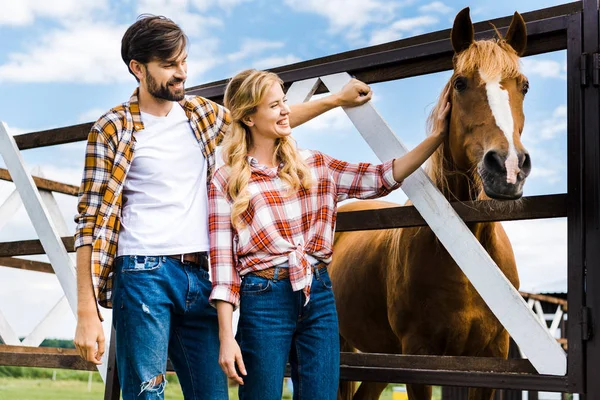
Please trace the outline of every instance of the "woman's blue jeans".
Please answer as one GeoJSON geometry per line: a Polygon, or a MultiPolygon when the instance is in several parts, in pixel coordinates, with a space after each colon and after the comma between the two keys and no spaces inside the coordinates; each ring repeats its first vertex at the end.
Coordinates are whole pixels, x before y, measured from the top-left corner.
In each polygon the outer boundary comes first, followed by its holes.
{"type": "Polygon", "coordinates": [[[330,279],[327,273],[315,269],[311,290],[310,302],[304,307],[305,298],[302,291],[293,292],[289,279],[279,280],[276,275],[272,280],[251,275],[243,276],[241,288],[240,315],[237,338],[248,375],[244,377],[244,385],[239,388],[240,400],[281,400],[282,390],[286,361],[290,360],[295,400],[336,400],[339,377],[339,339],[337,315],[330,279]]]}
{"type": "Polygon", "coordinates": [[[116,330],[116,359],[123,400],[140,399],[163,399],[164,383],[156,384],[153,378],[166,375],[167,354],[176,372],[186,400],[228,400],[227,380],[218,363],[219,351],[218,324],[216,310],[208,304],[208,299],[212,288],[207,271],[165,256],[122,256],[115,260],[114,269],[115,273],[113,305],[113,324],[116,330]]]}

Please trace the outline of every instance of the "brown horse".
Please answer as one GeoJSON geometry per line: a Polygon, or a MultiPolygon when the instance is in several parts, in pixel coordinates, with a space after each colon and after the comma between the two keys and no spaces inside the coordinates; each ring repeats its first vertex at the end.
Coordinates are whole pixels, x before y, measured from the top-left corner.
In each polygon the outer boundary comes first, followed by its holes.
{"type": "MultiPolygon", "coordinates": [[[[363,352],[432,355],[508,357],[509,336],[459,268],[428,227],[336,233],[333,261],[329,267],[338,309],[342,349],[347,351],[353,348],[363,352]]],[[[519,59],[526,47],[526,28],[522,17],[516,12],[505,37],[492,40],[475,41],[469,10],[465,9],[456,16],[451,37],[454,50],[454,73],[445,87],[451,86],[451,111],[448,137],[429,161],[427,172],[436,186],[449,201],[467,201],[477,199],[515,200],[520,198],[525,180],[531,169],[530,158],[520,139],[524,123],[522,105],[529,84],[519,69],[519,59]]],[[[470,223],[469,228],[514,286],[518,288],[519,282],[513,251],[501,223],[470,223]]],[[[356,392],[353,399],[377,399],[387,384],[364,382],[356,392]]],[[[349,211],[392,207],[397,205],[381,201],[362,201],[342,206],[339,211],[349,211]]],[[[431,399],[431,386],[408,385],[409,399],[431,399]]],[[[469,399],[492,399],[493,389],[471,389],[469,399]]],[[[339,390],[342,398],[352,398],[352,393],[342,385],[339,390]]],[[[435,116],[443,100],[439,100],[431,115],[435,116]]]]}

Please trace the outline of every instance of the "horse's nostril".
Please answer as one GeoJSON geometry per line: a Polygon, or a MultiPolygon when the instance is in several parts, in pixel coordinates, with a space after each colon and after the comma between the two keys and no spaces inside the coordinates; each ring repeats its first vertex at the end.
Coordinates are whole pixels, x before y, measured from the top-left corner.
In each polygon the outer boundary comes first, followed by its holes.
{"type": "Polygon", "coordinates": [[[488,171],[495,172],[501,172],[505,170],[504,159],[495,151],[489,151],[485,154],[483,162],[485,167],[488,171]]]}
{"type": "Polygon", "coordinates": [[[528,175],[531,170],[531,159],[528,153],[521,153],[523,154],[519,156],[519,167],[524,174],[528,175]]]}

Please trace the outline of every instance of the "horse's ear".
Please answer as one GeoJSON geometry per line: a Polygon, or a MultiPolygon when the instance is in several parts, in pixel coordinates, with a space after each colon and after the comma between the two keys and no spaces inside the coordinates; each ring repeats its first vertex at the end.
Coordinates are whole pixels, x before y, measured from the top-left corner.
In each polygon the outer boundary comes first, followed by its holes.
{"type": "Polygon", "coordinates": [[[519,56],[522,56],[525,51],[527,43],[527,36],[526,25],[521,15],[517,12],[515,12],[505,38],[506,42],[514,49],[519,56]]]}
{"type": "Polygon", "coordinates": [[[456,15],[451,33],[451,40],[454,51],[457,54],[467,49],[474,41],[474,31],[470,16],[470,10],[467,6],[456,15]]]}

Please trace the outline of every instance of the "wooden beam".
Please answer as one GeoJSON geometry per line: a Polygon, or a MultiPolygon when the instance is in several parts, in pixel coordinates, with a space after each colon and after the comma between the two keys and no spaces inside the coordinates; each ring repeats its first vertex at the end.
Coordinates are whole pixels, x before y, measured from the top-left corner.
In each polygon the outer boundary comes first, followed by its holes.
{"type": "MultiPolygon", "coordinates": [[[[34,176],[33,179],[38,189],[59,193],[75,196],[78,196],[79,190],[77,186],[66,184],[34,176]]],[[[13,182],[8,170],[0,167],[0,180],[9,181],[13,182]]]]}
{"type": "MultiPolygon", "coordinates": [[[[6,242],[0,243],[0,257],[7,257],[31,255],[36,255],[45,254],[44,248],[39,240],[27,240],[23,241],[6,242]]],[[[74,237],[62,237],[62,242],[68,252],[74,252],[74,237]]]]}
{"type": "Polygon", "coordinates": [[[11,257],[0,257],[0,266],[32,271],[48,273],[54,273],[51,264],[48,263],[11,257]]]}
{"type": "Polygon", "coordinates": [[[539,294],[534,294],[520,291],[521,295],[526,299],[530,299],[537,300],[543,302],[560,305],[566,313],[568,309],[568,302],[567,300],[552,296],[539,294]]]}
{"type": "Polygon", "coordinates": [[[77,350],[72,349],[37,347],[0,345],[0,365],[15,366],[22,366],[67,369],[95,371],[96,367],[93,363],[89,363],[80,358],[77,350]]]}
{"type": "MultiPolygon", "coordinates": [[[[549,218],[566,217],[567,211],[567,194],[558,194],[556,195],[547,195],[526,197],[517,202],[480,201],[458,202],[450,203],[451,207],[456,211],[463,221],[467,223],[500,221],[527,220],[549,218]]],[[[357,211],[349,212],[339,212],[337,220],[336,231],[348,231],[399,228],[425,226],[426,222],[414,206],[400,206],[385,209],[357,211]]]]}
{"type": "MultiPolygon", "coordinates": [[[[501,203],[491,201],[455,202],[449,203],[452,207],[465,222],[482,222],[514,220],[566,217],[566,194],[535,196],[523,198],[519,205],[507,205],[513,208],[508,214],[501,203]]],[[[426,226],[425,221],[414,206],[400,206],[386,209],[348,212],[340,212],[338,216],[336,230],[342,231],[401,228],[406,227],[426,226]]],[[[0,265],[5,257],[45,254],[39,240],[26,240],[0,243],[0,265]]],[[[63,237],[62,240],[68,252],[74,252],[74,239],[70,237],[63,237]]],[[[27,264],[18,264],[15,268],[27,269],[44,268],[41,264],[30,264],[33,268],[27,268],[27,264]]],[[[20,261],[6,261],[11,265],[5,265],[11,267],[20,261]]]]}

